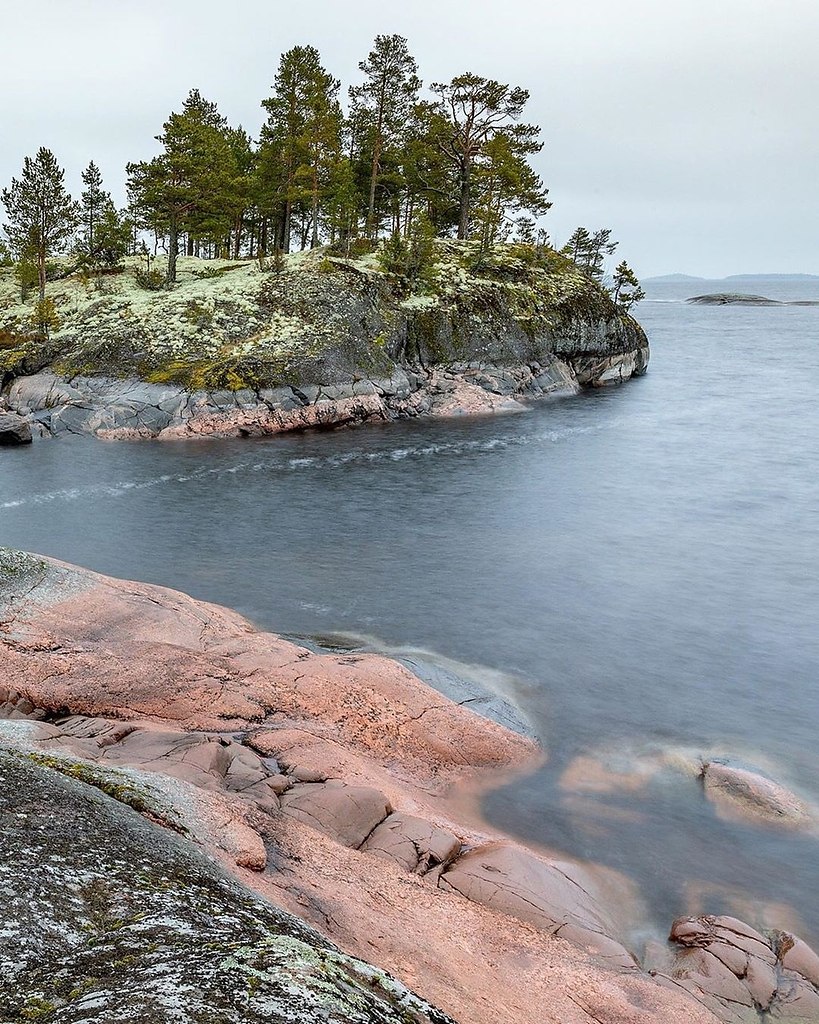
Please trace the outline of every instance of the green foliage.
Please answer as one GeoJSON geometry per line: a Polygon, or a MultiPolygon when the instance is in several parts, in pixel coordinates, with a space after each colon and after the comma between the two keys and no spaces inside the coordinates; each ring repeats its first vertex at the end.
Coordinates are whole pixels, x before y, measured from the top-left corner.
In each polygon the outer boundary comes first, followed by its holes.
{"type": "Polygon", "coordinates": [[[645,293],[642,289],[636,275],[624,259],[617,267],[613,276],[612,296],[616,305],[621,308],[624,312],[628,313],[631,307],[645,298],[645,293]]]}
{"type": "Polygon", "coordinates": [[[37,268],[40,299],[44,299],[47,278],[46,265],[49,256],[65,251],[75,231],[79,214],[78,206],[64,187],[64,172],[51,151],[42,146],[34,158],[25,157],[21,178],[12,178],[11,186],[0,193],[7,217],[4,228],[12,251],[20,261],[34,264],[37,268]]]}
{"type": "Polygon", "coordinates": [[[134,277],[138,287],[147,291],[160,291],[164,289],[166,285],[166,276],[159,270],[154,268],[150,269],[140,268],[136,269],[134,277]]]}
{"type": "Polygon", "coordinates": [[[421,83],[416,62],[408,50],[407,40],[399,35],[377,35],[368,59],[359,63],[359,69],[364,75],[364,83],[350,88],[351,112],[361,163],[369,165],[367,208],[365,232],[369,237],[375,237],[381,224],[389,210],[390,188],[378,190],[385,167],[400,164],[400,155],[410,137],[412,111],[417,101],[421,83]]]}
{"type": "Polygon", "coordinates": [[[410,291],[433,283],[436,257],[435,250],[435,239],[436,235],[434,227],[426,216],[420,215],[414,220],[408,240],[396,232],[383,246],[379,254],[379,265],[383,271],[400,282],[405,290],[410,291]]]}
{"type": "Polygon", "coordinates": [[[611,229],[606,229],[590,232],[584,227],[578,227],[573,233],[564,247],[561,251],[567,256],[585,273],[592,278],[598,281],[602,280],[605,269],[605,258],[613,254],[619,243],[611,241],[611,229]]]}
{"type": "Polygon", "coordinates": [[[47,339],[50,334],[59,330],[60,322],[55,301],[51,296],[38,299],[28,320],[28,325],[40,339],[47,339]]]}

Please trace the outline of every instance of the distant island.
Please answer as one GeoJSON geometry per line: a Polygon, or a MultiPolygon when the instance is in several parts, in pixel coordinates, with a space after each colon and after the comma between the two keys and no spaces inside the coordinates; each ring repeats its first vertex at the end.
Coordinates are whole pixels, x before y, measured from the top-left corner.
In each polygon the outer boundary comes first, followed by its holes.
{"type": "Polygon", "coordinates": [[[742,274],[730,275],[723,278],[695,276],[679,273],[674,273],[663,275],[643,278],[643,284],[682,283],[704,281],[744,282],[749,281],[819,281],[819,275],[800,273],[791,274],[777,273],[742,274]]]}

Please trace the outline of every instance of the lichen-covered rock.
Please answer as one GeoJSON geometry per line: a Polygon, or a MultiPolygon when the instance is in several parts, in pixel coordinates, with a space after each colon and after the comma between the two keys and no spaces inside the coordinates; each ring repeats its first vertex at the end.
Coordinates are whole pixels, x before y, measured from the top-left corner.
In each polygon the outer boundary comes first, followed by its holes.
{"type": "Polygon", "coordinates": [[[227,875],[192,846],[94,788],[12,754],[0,753],[0,861],[10,869],[0,872],[0,904],[4,909],[0,938],[0,1019],[6,1024],[40,1021],[44,1024],[156,1024],[160,1022],[238,1024],[451,1024],[450,1018],[418,998],[385,973],[340,952],[298,920],[267,903],[227,875]]]}
{"type": "MultiPolygon", "coordinates": [[[[89,433],[106,438],[249,436],[357,423],[374,418],[504,412],[520,409],[515,400],[625,379],[646,372],[649,345],[639,324],[615,305],[605,289],[556,252],[534,253],[499,245],[492,254],[480,254],[469,243],[441,242],[423,291],[407,294],[405,285],[384,272],[376,258],[342,259],[320,252],[290,256],[280,273],[265,272],[255,261],[201,265],[201,261],[182,258],[177,288],[148,294],[137,287],[133,260],[105,281],[106,294],[88,290],[81,280],[67,279],[51,287],[62,318],[39,362],[21,361],[6,396],[10,410],[34,417],[39,428],[52,434],[89,433]]],[[[0,271],[0,328],[14,332],[27,315],[8,276],[0,271]]]]}

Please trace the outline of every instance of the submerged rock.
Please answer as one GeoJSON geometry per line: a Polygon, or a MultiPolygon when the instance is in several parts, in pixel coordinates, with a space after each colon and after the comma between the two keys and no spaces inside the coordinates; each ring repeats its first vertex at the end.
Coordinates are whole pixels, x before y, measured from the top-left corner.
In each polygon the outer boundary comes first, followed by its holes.
{"type": "Polygon", "coordinates": [[[721,758],[714,758],[704,762],[702,772],[705,795],[721,815],[733,819],[754,819],[794,828],[810,826],[814,821],[806,804],[792,792],[768,777],[759,769],[721,758]]]}

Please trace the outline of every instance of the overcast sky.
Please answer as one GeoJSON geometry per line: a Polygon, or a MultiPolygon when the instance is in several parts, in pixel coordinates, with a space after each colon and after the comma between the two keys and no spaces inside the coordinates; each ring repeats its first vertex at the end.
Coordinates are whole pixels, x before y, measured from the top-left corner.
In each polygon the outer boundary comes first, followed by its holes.
{"type": "Polygon", "coordinates": [[[523,86],[532,93],[527,118],[541,126],[545,147],[536,162],[555,202],[546,223],[554,240],[562,242],[576,225],[612,228],[622,253],[642,276],[678,271],[706,276],[759,271],[819,273],[819,58],[819,2],[815,0],[573,0],[569,3],[529,0],[222,0],[0,0],[0,181],[5,185],[40,144],[52,148],[66,169],[69,186],[78,190],[80,170],[94,158],[118,201],[124,201],[124,164],[154,154],[152,138],[193,86],[217,103],[230,120],[256,134],[280,53],[296,43],[313,43],[346,90],[377,33],[400,33],[408,38],[425,82],[445,80],[466,70],[523,86]]]}

